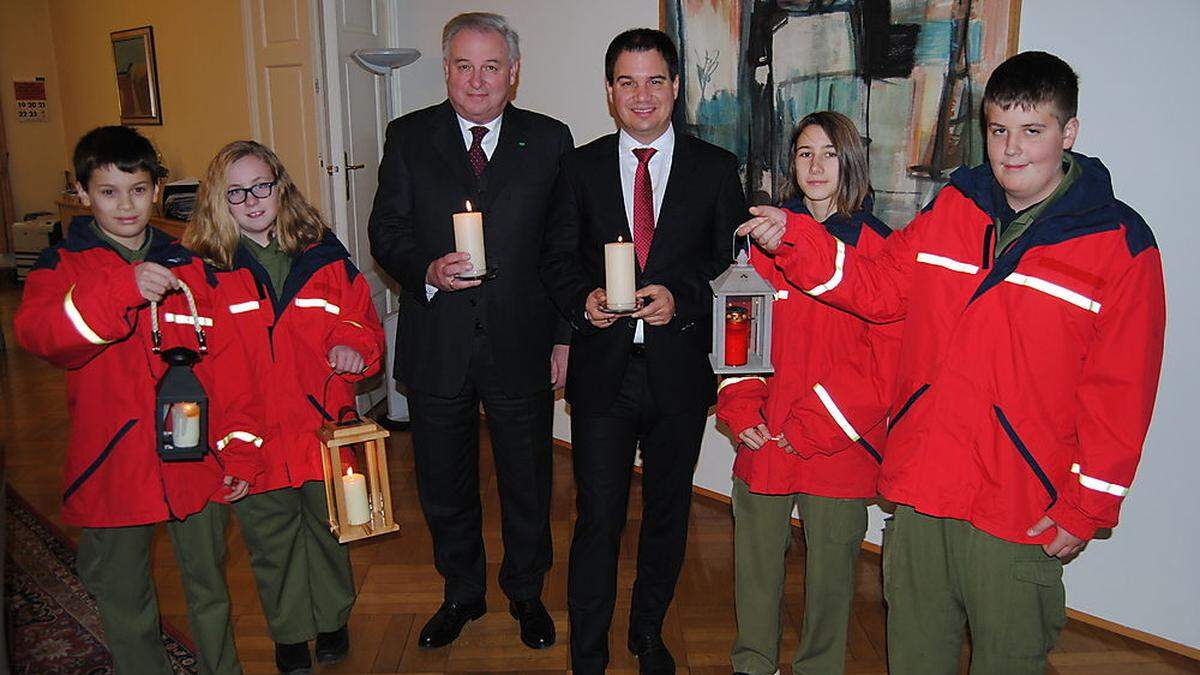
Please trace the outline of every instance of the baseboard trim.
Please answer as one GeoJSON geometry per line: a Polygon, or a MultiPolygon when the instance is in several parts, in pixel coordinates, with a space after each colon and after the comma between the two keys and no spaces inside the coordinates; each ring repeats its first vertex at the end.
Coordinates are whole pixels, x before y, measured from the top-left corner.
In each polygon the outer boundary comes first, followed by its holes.
{"type": "MultiPolygon", "coordinates": [[[[1067,607],[1066,611],[1069,618],[1143,643],[1175,653],[1200,662],[1200,650],[1150,633],[1126,626],[1067,607]]],[[[693,486],[694,495],[731,505],[730,497],[699,486],[693,486]]],[[[882,548],[877,544],[864,540],[861,544],[861,549],[879,556],[882,548]]],[[[556,438],[554,442],[561,449],[570,451],[571,443],[556,438]]],[[[800,527],[801,523],[797,518],[791,518],[793,526],[800,527]]],[[[641,466],[634,466],[634,471],[641,474],[641,466]]]]}
{"type": "Polygon", "coordinates": [[[1172,652],[1196,661],[1200,661],[1200,650],[1153,634],[1123,625],[1073,609],[1067,608],[1066,612],[1069,618],[1074,619],[1086,624],[1159,648],[1172,652]]]}

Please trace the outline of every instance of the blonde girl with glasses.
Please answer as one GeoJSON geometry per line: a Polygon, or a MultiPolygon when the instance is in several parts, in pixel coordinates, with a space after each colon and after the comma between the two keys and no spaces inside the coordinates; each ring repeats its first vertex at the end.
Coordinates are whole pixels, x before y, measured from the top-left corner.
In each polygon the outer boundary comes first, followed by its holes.
{"type": "Polygon", "coordinates": [[[256,315],[258,328],[247,347],[255,364],[259,396],[266,400],[269,433],[262,451],[268,468],[248,496],[234,507],[250,553],[260,598],[275,647],[276,663],[281,672],[308,672],[312,665],[308,642],[315,639],[316,659],[323,664],[341,660],[350,650],[347,623],[355,596],[348,551],[330,532],[317,434],[321,424],[354,415],[354,383],[379,371],[384,335],[367,284],[318,211],[307,202],[274,152],[257,142],[237,140],[221,149],[210,164],[199,191],[197,208],[183,243],[219,269],[249,269],[257,283],[259,300],[229,309],[256,315]]]}

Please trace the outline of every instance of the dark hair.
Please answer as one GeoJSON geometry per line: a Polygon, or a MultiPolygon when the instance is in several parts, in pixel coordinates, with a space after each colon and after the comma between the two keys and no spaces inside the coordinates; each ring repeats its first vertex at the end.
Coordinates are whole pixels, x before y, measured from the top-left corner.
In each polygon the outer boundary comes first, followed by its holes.
{"type": "Polygon", "coordinates": [[[622,52],[635,52],[658,51],[666,62],[670,79],[675,80],[679,71],[679,59],[676,47],[670,37],[660,30],[644,28],[635,28],[621,33],[613,39],[607,49],[605,57],[605,76],[608,83],[612,85],[615,63],[622,52]]]}
{"type": "Polygon", "coordinates": [[[1055,55],[1039,51],[1026,51],[1018,54],[1004,61],[991,73],[986,86],[982,103],[981,118],[986,126],[986,106],[991,102],[1006,111],[1015,105],[1027,110],[1051,102],[1054,108],[1053,113],[1062,126],[1077,115],[1078,103],[1078,78],[1071,66],[1055,55]]]}
{"type": "Polygon", "coordinates": [[[806,128],[814,125],[820,127],[829,138],[838,156],[839,182],[834,201],[836,211],[848,217],[862,209],[864,202],[871,193],[867,150],[853,121],[844,115],[833,111],[819,111],[808,114],[797,123],[791,136],[789,182],[784,191],[783,198],[787,199],[804,196],[797,179],[795,166],[799,139],[806,128]]]}
{"type": "Polygon", "coordinates": [[[87,132],[76,144],[73,155],[73,161],[76,180],[86,189],[93,171],[110,165],[127,173],[134,173],[140,170],[147,171],[153,181],[157,181],[166,174],[159,161],[156,150],[150,141],[133,129],[122,126],[102,126],[87,132]]]}

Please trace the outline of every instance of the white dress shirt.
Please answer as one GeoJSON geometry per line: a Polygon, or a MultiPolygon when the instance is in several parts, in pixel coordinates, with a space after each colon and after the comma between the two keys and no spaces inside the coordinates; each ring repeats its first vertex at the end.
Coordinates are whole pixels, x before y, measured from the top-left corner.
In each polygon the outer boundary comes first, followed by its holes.
{"type": "MultiPolygon", "coordinates": [[[[486,157],[490,160],[497,146],[502,122],[502,114],[489,122],[482,124],[477,124],[466,119],[456,113],[457,118],[464,143],[468,151],[473,143],[473,135],[470,129],[475,126],[482,126],[488,128],[488,132],[481,141],[481,147],[486,157]]],[[[431,284],[425,283],[427,300],[431,300],[439,289],[431,284]]]]}
{"type": "MultiPolygon", "coordinates": [[[[675,139],[673,124],[661,135],[649,144],[639,142],[622,129],[619,133],[618,146],[620,175],[623,199],[627,221],[636,246],[637,234],[633,219],[634,183],[639,162],[633,150],[637,148],[650,147],[657,151],[648,162],[648,167],[653,195],[655,226],[660,213],[671,168],[675,139]]],[[[635,326],[634,344],[644,343],[644,322],[639,319],[635,326]]]]}
{"type": "Polygon", "coordinates": [[[473,135],[470,129],[475,126],[484,126],[490,131],[482,138],[481,145],[486,157],[490,160],[497,146],[502,120],[502,115],[484,124],[476,124],[456,114],[466,148],[469,150],[473,142],[473,135]]]}

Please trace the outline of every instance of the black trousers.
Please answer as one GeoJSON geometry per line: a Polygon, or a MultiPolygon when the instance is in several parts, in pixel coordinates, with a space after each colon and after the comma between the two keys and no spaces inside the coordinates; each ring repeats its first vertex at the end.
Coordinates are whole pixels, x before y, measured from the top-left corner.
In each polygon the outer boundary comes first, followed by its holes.
{"type": "Polygon", "coordinates": [[[608,635],[614,610],[621,535],[626,522],[629,491],[636,449],[640,443],[643,466],[643,508],[637,560],[637,574],[632,593],[630,634],[659,633],[674,592],[684,557],[694,472],[708,409],[661,416],[649,386],[645,359],[635,356],[628,365],[617,401],[609,411],[596,415],[571,414],[574,471],[577,488],[577,516],[570,554],[568,597],[572,665],[576,673],[602,673],[608,662],[608,635]]]}
{"type": "Polygon", "coordinates": [[[411,390],[409,398],[417,484],[421,506],[432,536],[435,566],[445,580],[444,597],[449,602],[468,603],[484,600],[486,585],[486,562],[482,529],[479,470],[479,405],[482,401],[492,442],[501,506],[502,537],[505,551],[499,574],[500,587],[511,600],[527,600],[540,597],[544,576],[553,562],[549,515],[552,474],[552,392],[548,381],[545,391],[515,398],[505,393],[497,376],[489,340],[483,333],[476,335],[466,385],[458,395],[448,398],[411,390]]]}

